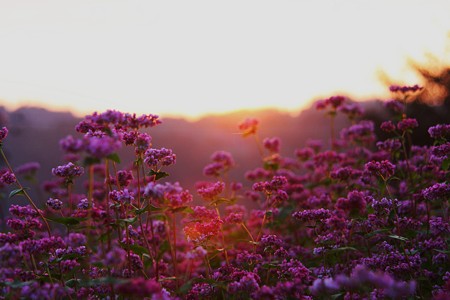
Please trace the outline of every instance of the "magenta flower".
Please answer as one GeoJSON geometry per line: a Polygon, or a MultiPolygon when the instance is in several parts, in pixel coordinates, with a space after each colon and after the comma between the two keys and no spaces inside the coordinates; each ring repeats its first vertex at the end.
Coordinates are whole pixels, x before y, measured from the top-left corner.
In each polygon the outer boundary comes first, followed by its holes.
{"type": "Polygon", "coordinates": [[[8,129],[6,127],[2,127],[0,130],[0,142],[1,144],[3,140],[7,137],[8,133],[8,129]]]}

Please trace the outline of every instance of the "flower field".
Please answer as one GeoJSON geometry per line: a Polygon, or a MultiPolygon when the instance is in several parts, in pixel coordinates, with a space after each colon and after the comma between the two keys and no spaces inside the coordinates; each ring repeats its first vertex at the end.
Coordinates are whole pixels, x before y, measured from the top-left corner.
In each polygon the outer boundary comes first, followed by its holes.
{"type": "Polygon", "coordinates": [[[245,173],[246,182],[231,182],[229,174],[238,163],[229,152],[217,150],[203,170],[205,177],[198,179],[195,190],[183,189],[183,182],[170,182],[170,166],[176,163],[176,153],[166,148],[153,148],[151,133],[161,122],[157,115],[138,116],[112,110],[87,116],[74,128],[80,137],[68,136],[59,141],[66,163],[52,168],[53,180],[42,185],[47,201],[45,207],[38,207],[24,183],[38,167],[37,162],[18,167],[11,166],[3,149],[8,144],[8,128],[0,128],[0,151],[5,166],[0,171],[0,188],[8,194],[9,216],[3,222],[9,231],[0,233],[0,299],[418,299],[450,299],[449,200],[450,124],[438,124],[427,129],[434,145],[418,146],[411,144],[411,133],[422,124],[405,114],[408,102],[423,89],[418,86],[392,86],[391,91],[395,99],[384,102],[395,117],[382,123],[380,129],[391,137],[384,140],[376,139],[374,122],[361,119],[361,108],[344,97],[334,96],[318,102],[316,108],[323,111],[324,122],[330,123],[330,141],[315,140],[286,157],[279,153],[283,143],[278,137],[259,137],[257,119],[248,118],[236,126],[261,161],[261,166],[245,173]],[[336,133],[334,121],[337,115],[346,115],[352,124],[336,133]],[[134,154],[134,161],[123,162],[117,153],[125,148],[134,154]],[[14,204],[20,196],[29,203],[25,206],[14,204]]]}

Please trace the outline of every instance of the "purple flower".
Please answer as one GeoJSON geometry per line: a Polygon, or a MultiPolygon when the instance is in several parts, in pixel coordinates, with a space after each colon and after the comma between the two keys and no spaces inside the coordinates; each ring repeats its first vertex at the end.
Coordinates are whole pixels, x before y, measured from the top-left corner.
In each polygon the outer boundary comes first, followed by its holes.
{"type": "Polygon", "coordinates": [[[61,210],[63,203],[61,200],[52,198],[49,198],[46,203],[47,206],[55,210],[61,210]]]}
{"type": "Polygon", "coordinates": [[[433,200],[441,199],[445,199],[449,197],[450,195],[450,185],[446,183],[437,183],[432,186],[427,188],[422,191],[424,198],[430,201],[433,200]]]}
{"type": "Polygon", "coordinates": [[[273,153],[278,153],[280,150],[280,139],[277,137],[273,137],[275,138],[266,138],[263,140],[263,144],[266,149],[273,153]]]}
{"type": "Polygon", "coordinates": [[[376,142],[376,145],[379,150],[381,150],[389,152],[394,152],[400,149],[401,147],[401,142],[397,139],[386,139],[388,140],[376,142]]]}
{"type": "Polygon", "coordinates": [[[87,153],[88,153],[94,157],[99,159],[104,158],[112,154],[121,148],[121,142],[116,137],[112,137],[108,135],[95,135],[86,137],[87,141],[87,145],[86,149],[87,153]]]}
{"type": "Polygon", "coordinates": [[[391,162],[387,160],[384,160],[380,162],[376,161],[372,161],[365,164],[365,171],[372,175],[379,176],[380,176],[385,180],[394,175],[395,170],[395,166],[391,162]]]}
{"type": "Polygon", "coordinates": [[[421,87],[416,84],[416,85],[411,86],[407,86],[391,85],[389,88],[390,91],[396,93],[404,93],[421,91],[424,88],[422,87],[421,87]]]}
{"type": "Polygon", "coordinates": [[[68,136],[64,138],[59,141],[60,148],[64,151],[70,153],[75,153],[79,152],[83,150],[85,145],[82,139],[75,139],[72,135],[68,135],[68,136]]]}
{"type": "Polygon", "coordinates": [[[328,209],[320,208],[319,209],[307,210],[292,213],[292,217],[300,221],[319,221],[330,218],[331,217],[331,213],[328,209]]]}
{"type": "Polygon", "coordinates": [[[202,183],[202,184],[198,186],[197,191],[200,196],[205,200],[207,201],[211,201],[215,199],[218,195],[222,193],[225,187],[225,183],[219,181],[215,183],[202,183]]]}
{"type": "Polygon", "coordinates": [[[162,148],[160,149],[153,149],[153,148],[147,150],[144,155],[144,162],[150,167],[156,167],[160,164],[163,166],[168,166],[176,163],[176,155],[174,154],[173,153],[171,149],[162,148]]]}
{"type": "Polygon", "coordinates": [[[135,148],[135,153],[138,154],[144,153],[151,145],[151,143],[152,137],[146,133],[139,133],[136,138],[134,142],[135,148]]]}
{"type": "Polygon", "coordinates": [[[52,173],[53,175],[65,178],[70,178],[77,177],[81,176],[84,172],[84,169],[81,167],[76,165],[71,162],[70,162],[65,165],[59,166],[55,168],[52,168],[52,173]]]}
{"type": "Polygon", "coordinates": [[[385,107],[397,113],[402,113],[404,110],[404,104],[401,102],[397,100],[391,100],[387,102],[384,103],[385,107]]]}
{"type": "Polygon", "coordinates": [[[418,127],[418,123],[416,119],[412,118],[407,118],[398,122],[397,127],[400,131],[404,132],[412,129],[418,127]]]}
{"type": "Polygon", "coordinates": [[[6,127],[2,127],[0,130],[0,142],[1,144],[3,140],[7,137],[8,133],[8,129],[6,127]]]}
{"type": "Polygon", "coordinates": [[[16,182],[16,178],[14,173],[13,173],[8,170],[7,170],[2,173],[0,173],[0,184],[4,184],[8,185],[12,184],[16,182]]]}
{"type": "Polygon", "coordinates": [[[15,171],[16,174],[20,174],[35,173],[39,168],[40,170],[40,164],[37,162],[29,162],[18,167],[15,171]]]}
{"type": "Polygon", "coordinates": [[[374,132],[374,123],[371,121],[362,121],[357,124],[353,125],[348,128],[343,129],[341,132],[341,137],[346,140],[351,141],[362,143],[365,142],[367,143],[372,141],[375,139],[374,132]]]}
{"type": "Polygon", "coordinates": [[[134,201],[134,193],[128,190],[129,189],[124,189],[122,190],[114,190],[109,193],[110,199],[117,202],[130,204],[131,203],[134,201]]]}
{"type": "Polygon", "coordinates": [[[450,138],[450,124],[440,124],[433,126],[428,129],[429,136],[435,139],[446,139],[450,138]]]}

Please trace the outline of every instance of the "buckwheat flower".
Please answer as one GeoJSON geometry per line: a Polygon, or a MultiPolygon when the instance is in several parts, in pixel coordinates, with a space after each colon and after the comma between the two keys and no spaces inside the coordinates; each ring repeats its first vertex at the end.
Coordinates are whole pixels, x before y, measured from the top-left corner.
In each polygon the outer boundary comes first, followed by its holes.
{"type": "Polygon", "coordinates": [[[183,190],[179,191],[175,190],[177,191],[166,192],[164,195],[165,201],[166,201],[166,205],[170,208],[175,209],[186,206],[193,201],[193,197],[191,193],[187,190],[183,190]]]}
{"type": "Polygon", "coordinates": [[[440,217],[432,217],[429,222],[430,226],[430,230],[432,234],[436,236],[441,235],[446,235],[450,233],[450,224],[440,217]]]}
{"type": "Polygon", "coordinates": [[[396,93],[404,93],[421,91],[423,88],[416,84],[416,85],[411,86],[407,86],[391,85],[389,88],[390,91],[396,93]]]}
{"type": "Polygon", "coordinates": [[[144,158],[144,162],[150,167],[156,167],[160,164],[163,166],[168,166],[176,163],[176,155],[174,154],[173,153],[171,149],[162,148],[160,149],[156,149],[152,148],[145,151],[144,158]]]}
{"type": "Polygon", "coordinates": [[[447,199],[450,195],[450,185],[446,183],[437,183],[432,186],[427,188],[422,191],[422,194],[424,198],[430,201],[432,200],[443,199],[447,199]]]}
{"type": "Polygon", "coordinates": [[[222,193],[225,187],[225,183],[220,181],[219,181],[215,183],[204,183],[200,186],[198,187],[197,191],[200,196],[205,200],[208,201],[212,201],[222,193]]]}
{"type": "Polygon", "coordinates": [[[183,229],[188,241],[196,244],[200,244],[204,242],[210,238],[218,235],[221,229],[223,221],[217,218],[208,221],[198,222],[191,222],[186,224],[183,229]]]}
{"type": "Polygon", "coordinates": [[[137,154],[141,154],[145,152],[151,145],[151,143],[152,137],[146,133],[139,133],[135,141],[135,153],[137,154]]]}
{"type": "Polygon", "coordinates": [[[344,128],[341,132],[341,138],[345,139],[345,140],[363,143],[364,142],[370,142],[374,140],[375,139],[374,132],[374,123],[371,121],[362,121],[357,124],[353,125],[348,128],[344,128]]]}
{"type": "Polygon", "coordinates": [[[340,285],[332,278],[316,278],[310,288],[311,294],[315,296],[326,295],[330,295],[334,294],[340,290],[340,285]]]}
{"type": "Polygon", "coordinates": [[[339,111],[345,114],[352,120],[358,117],[362,116],[362,115],[364,111],[360,104],[354,103],[346,103],[339,107],[339,111]]]}
{"type": "Polygon", "coordinates": [[[232,153],[230,153],[226,151],[217,151],[212,154],[211,159],[214,162],[221,163],[224,167],[226,169],[233,167],[235,164],[234,160],[231,154],[232,153]]]}
{"type": "Polygon", "coordinates": [[[52,198],[50,198],[46,201],[46,205],[51,208],[55,210],[61,210],[63,203],[61,200],[52,198]]]}
{"type": "Polygon", "coordinates": [[[231,182],[230,187],[231,190],[235,192],[236,191],[238,191],[242,189],[243,188],[243,184],[239,182],[231,182]]]}
{"type": "Polygon", "coordinates": [[[238,123],[238,127],[243,137],[247,137],[247,136],[256,134],[257,130],[258,130],[259,120],[254,118],[248,118],[239,124],[238,123]]]}
{"type": "Polygon", "coordinates": [[[394,207],[394,201],[390,199],[386,198],[383,198],[380,200],[373,199],[371,203],[371,205],[377,215],[385,216],[389,214],[390,212],[394,207]]]}
{"type": "Polygon", "coordinates": [[[395,166],[391,162],[387,160],[384,160],[380,162],[376,161],[372,161],[365,164],[365,171],[372,175],[379,176],[380,176],[385,180],[394,175],[395,170],[395,166]]]}
{"type": "Polygon", "coordinates": [[[397,127],[398,130],[402,132],[404,132],[412,129],[418,127],[418,123],[416,119],[412,118],[407,118],[398,122],[397,127]]]}
{"type": "Polygon", "coordinates": [[[384,103],[384,106],[389,109],[397,113],[402,113],[404,110],[404,104],[398,100],[391,100],[389,101],[384,103]]]}
{"type": "Polygon", "coordinates": [[[212,285],[208,283],[195,283],[190,290],[188,295],[188,299],[212,299],[213,296],[215,292],[215,287],[212,285]]]}
{"type": "Polygon", "coordinates": [[[52,174],[59,177],[68,178],[78,177],[82,175],[84,172],[84,168],[76,165],[71,162],[70,162],[65,165],[59,166],[55,168],[52,168],[52,174]]]}
{"type": "Polygon", "coordinates": [[[401,142],[397,139],[388,139],[384,141],[380,141],[376,143],[377,148],[384,151],[391,152],[391,153],[396,151],[400,149],[401,147],[401,142]]]}
{"type": "Polygon", "coordinates": [[[210,220],[217,218],[218,218],[217,212],[215,210],[206,208],[205,206],[194,206],[193,208],[192,206],[193,213],[190,215],[193,220],[207,221],[210,220]]]}
{"type": "Polygon", "coordinates": [[[306,147],[307,148],[297,149],[295,150],[295,154],[300,161],[306,161],[313,157],[314,155],[314,151],[312,148],[306,147]]]}
{"type": "Polygon", "coordinates": [[[114,247],[108,252],[107,252],[103,261],[104,265],[107,266],[114,266],[115,268],[119,268],[127,263],[127,252],[121,248],[119,247],[114,247]]]}
{"type": "Polygon", "coordinates": [[[338,199],[336,204],[336,208],[351,212],[355,212],[364,213],[366,209],[366,205],[367,203],[366,199],[367,197],[364,192],[356,191],[350,191],[347,196],[347,198],[340,198],[338,199]]]}
{"type": "Polygon", "coordinates": [[[217,177],[222,173],[224,169],[224,165],[222,163],[214,162],[205,166],[203,170],[203,174],[206,176],[210,176],[217,177]]]}
{"type": "Polygon", "coordinates": [[[273,153],[279,153],[280,149],[280,138],[276,137],[272,137],[274,138],[266,138],[263,140],[263,144],[266,149],[273,153]]]}
{"type": "Polygon", "coordinates": [[[77,247],[85,245],[87,242],[87,238],[84,234],[78,233],[69,233],[69,235],[65,237],[65,242],[66,242],[68,246],[75,247],[77,247]]]}
{"type": "Polygon", "coordinates": [[[69,135],[59,141],[59,145],[62,150],[69,153],[77,153],[84,150],[85,145],[83,141],[84,140],[74,138],[72,135],[69,135]]]}
{"type": "Polygon", "coordinates": [[[125,189],[121,190],[112,190],[109,194],[110,199],[117,202],[130,204],[131,203],[134,201],[134,194],[133,192],[128,190],[129,189],[125,189]]]}
{"type": "Polygon", "coordinates": [[[243,223],[243,214],[241,213],[230,213],[223,219],[225,224],[239,224],[243,223]]]}
{"type": "Polygon", "coordinates": [[[247,293],[251,293],[259,289],[259,285],[260,279],[258,275],[254,273],[250,272],[248,272],[243,276],[241,277],[239,281],[235,281],[230,283],[228,286],[228,292],[232,294],[247,293]]]}
{"type": "Polygon", "coordinates": [[[8,185],[12,184],[16,182],[16,178],[14,173],[13,173],[8,170],[5,170],[0,176],[0,184],[4,184],[8,185]]]}
{"type": "Polygon", "coordinates": [[[134,179],[133,174],[134,173],[130,170],[119,170],[117,173],[118,184],[122,187],[124,187],[128,186],[133,179],[134,179]]]}
{"type": "Polygon", "coordinates": [[[0,144],[1,144],[3,140],[7,137],[8,133],[8,129],[6,127],[2,127],[0,130],[0,144]]]}
{"type": "Polygon", "coordinates": [[[144,114],[138,117],[134,114],[133,115],[129,114],[125,114],[124,117],[124,121],[125,125],[124,126],[131,129],[137,129],[142,128],[153,127],[162,123],[158,115],[150,114],[146,115],[144,114]]]}
{"type": "Polygon", "coordinates": [[[450,156],[450,142],[449,142],[436,146],[432,147],[431,150],[432,156],[439,159],[444,159],[450,156]]]}
{"type": "Polygon", "coordinates": [[[330,218],[331,214],[330,210],[322,208],[318,208],[320,209],[305,210],[292,213],[292,217],[300,221],[318,221],[330,218]]]}
{"type": "Polygon", "coordinates": [[[331,109],[335,111],[337,109],[344,103],[345,99],[345,97],[341,96],[332,96],[332,97],[322,100],[318,101],[316,104],[316,108],[317,110],[321,110],[331,107],[331,109]]]}
{"type": "Polygon", "coordinates": [[[433,126],[428,129],[428,132],[431,138],[436,139],[445,139],[445,140],[450,138],[450,124],[440,124],[433,126]]]}
{"type": "Polygon", "coordinates": [[[116,137],[107,135],[100,136],[94,136],[86,137],[87,143],[86,149],[87,153],[91,155],[96,158],[101,159],[106,157],[112,154],[121,148],[121,144],[120,140],[116,137]]]}
{"type": "Polygon", "coordinates": [[[19,175],[20,174],[33,174],[41,167],[39,163],[37,162],[28,162],[30,163],[26,163],[20,166],[15,169],[15,173],[19,175]]]}
{"type": "Polygon", "coordinates": [[[396,128],[396,127],[392,121],[383,121],[385,122],[381,123],[380,128],[382,131],[390,133],[388,132],[394,132],[396,128]]]}
{"type": "Polygon", "coordinates": [[[356,170],[351,167],[343,167],[332,171],[329,176],[333,179],[337,179],[343,181],[345,181],[349,179],[356,179],[360,177],[362,172],[358,170],[356,170]]]}
{"type": "Polygon", "coordinates": [[[300,280],[303,282],[307,282],[310,281],[310,270],[303,265],[299,260],[295,259],[292,259],[288,260],[283,260],[283,262],[279,265],[279,269],[277,271],[279,278],[284,278],[300,280]]]}
{"type": "Polygon", "coordinates": [[[10,206],[9,211],[11,214],[19,218],[34,218],[39,216],[38,212],[32,207],[33,206],[27,205],[25,206],[15,205],[14,204],[10,206]]]}

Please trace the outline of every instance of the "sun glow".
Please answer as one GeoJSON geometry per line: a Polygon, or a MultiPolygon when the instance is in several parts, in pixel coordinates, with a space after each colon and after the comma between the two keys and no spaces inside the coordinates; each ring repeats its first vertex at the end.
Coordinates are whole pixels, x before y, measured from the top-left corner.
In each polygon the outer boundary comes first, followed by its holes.
{"type": "Polygon", "coordinates": [[[35,2],[31,1],[3,2],[0,12],[0,35],[5,46],[0,48],[0,97],[8,107],[26,104],[39,104],[56,109],[70,109],[79,115],[112,108],[131,112],[196,117],[209,113],[219,113],[242,109],[273,107],[296,112],[314,99],[340,93],[359,98],[387,96],[385,84],[380,78],[414,84],[418,80],[413,70],[408,65],[408,59],[423,61],[429,52],[449,64],[450,1],[238,1],[232,0],[224,2],[199,1],[99,1],[62,3],[52,0],[35,2]]]}

